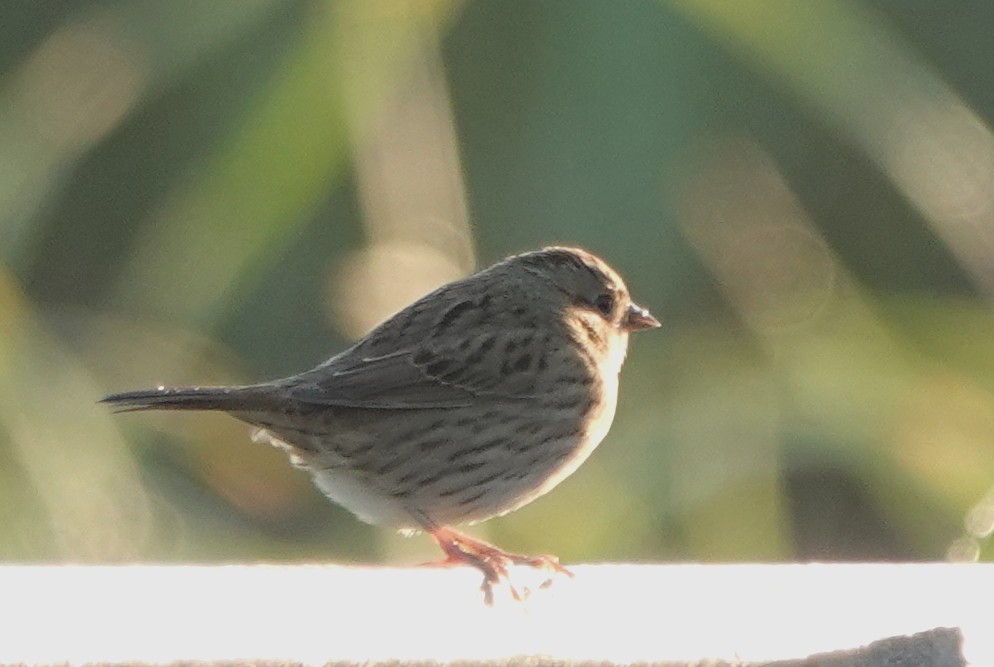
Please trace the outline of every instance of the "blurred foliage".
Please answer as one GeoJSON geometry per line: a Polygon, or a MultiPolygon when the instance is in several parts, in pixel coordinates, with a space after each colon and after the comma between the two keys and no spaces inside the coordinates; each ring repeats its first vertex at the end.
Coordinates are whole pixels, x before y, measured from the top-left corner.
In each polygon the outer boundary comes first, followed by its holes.
{"type": "Polygon", "coordinates": [[[994,164],[994,90],[988,85],[994,5],[976,0],[942,3],[908,0],[597,1],[281,0],[10,2],[0,13],[0,558],[19,561],[252,560],[418,561],[436,557],[429,542],[365,526],[325,500],[277,451],[250,443],[246,427],[220,415],[113,415],[95,402],[107,392],[160,384],[234,383],[288,375],[310,367],[416,296],[502,256],[552,243],[579,243],[607,257],[627,278],[634,294],[664,320],[664,329],[634,338],[614,429],[591,461],[553,493],[516,513],[474,529],[515,550],[556,552],[564,560],[988,559],[994,515],[994,164]]]}

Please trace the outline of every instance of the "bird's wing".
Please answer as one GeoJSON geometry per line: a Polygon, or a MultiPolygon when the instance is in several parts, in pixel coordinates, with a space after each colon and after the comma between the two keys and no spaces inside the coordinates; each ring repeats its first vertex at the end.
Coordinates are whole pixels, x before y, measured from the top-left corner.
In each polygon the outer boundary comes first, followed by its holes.
{"type": "MultiPolygon", "coordinates": [[[[458,345],[439,346],[438,341],[429,339],[412,348],[378,356],[365,356],[361,345],[346,351],[313,370],[291,379],[287,390],[291,399],[307,404],[376,409],[448,408],[472,405],[483,397],[511,399],[526,399],[534,397],[532,374],[525,369],[501,362],[501,355],[507,356],[504,348],[499,349],[498,335],[485,332],[458,345]]],[[[504,331],[500,336],[500,342],[511,338],[504,331]]]]}

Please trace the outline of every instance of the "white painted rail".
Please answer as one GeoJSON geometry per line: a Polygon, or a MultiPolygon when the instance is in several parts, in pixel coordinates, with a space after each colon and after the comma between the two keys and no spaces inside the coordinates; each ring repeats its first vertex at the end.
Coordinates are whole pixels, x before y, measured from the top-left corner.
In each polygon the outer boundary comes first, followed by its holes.
{"type": "MultiPolygon", "coordinates": [[[[573,567],[576,579],[561,578],[520,604],[499,590],[493,607],[483,606],[478,572],[465,568],[371,568],[324,566],[0,566],[0,664],[171,663],[180,661],[324,664],[337,661],[413,663],[443,661],[512,664],[525,655],[568,662],[663,662],[676,664],[725,661],[734,664],[803,658],[814,653],[853,649],[889,637],[908,635],[942,627],[961,630],[963,654],[972,665],[994,665],[994,565],[811,565],[592,565],[573,567]]],[[[936,634],[935,665],[962,665],[948,633],[936,634]]],[[[537,587],[537,573],[519,568],[512,573],[519,586],[537,587]]],[[[837,655],[839,666],[858,663],[837,655]]]]}

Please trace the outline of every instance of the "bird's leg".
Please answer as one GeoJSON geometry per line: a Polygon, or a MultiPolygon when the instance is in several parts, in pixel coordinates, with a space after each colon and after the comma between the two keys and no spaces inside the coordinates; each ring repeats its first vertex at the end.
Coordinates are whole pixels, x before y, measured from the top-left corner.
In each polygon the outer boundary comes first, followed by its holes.
{"type": "MultiPolygon", "coordinates": [[[[511,565],[524,565],[549,570],[571,577],[575,576],[568,569],[561,565],[556,557],[551,555],[535,556],[526,556],[507,552],[491,544],[471,537],[446,527],[434,527],[429,531],[447,557],[443,564],[469,564],[483,572],[484,580],[481,589],[484,593],[485,603],[491,605],[493,601],[493,586],[503,579],[507,581],[513,598],[519,601],[523,599],[509,579],[507,567],[511,565]]],[[[553,582],[551,578],[542,584],[542,588],[547,587],[553,582]]]]}

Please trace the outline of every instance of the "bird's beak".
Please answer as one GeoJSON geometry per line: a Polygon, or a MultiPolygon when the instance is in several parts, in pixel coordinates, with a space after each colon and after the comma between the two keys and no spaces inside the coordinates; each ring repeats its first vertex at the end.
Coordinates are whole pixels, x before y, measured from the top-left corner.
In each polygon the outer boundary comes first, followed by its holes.
{"type": "Polygon", "coordinates": [[[629,332],[641,331],[661,326],[660,322],[650,314],[648,310],[632,303],[629,307],[622,324],[622,328],[629,332]]]}

